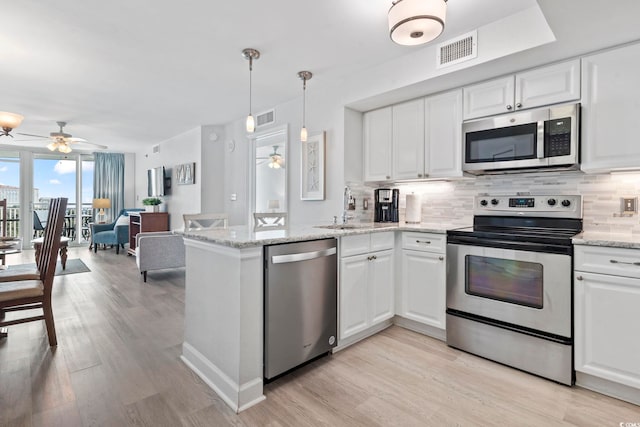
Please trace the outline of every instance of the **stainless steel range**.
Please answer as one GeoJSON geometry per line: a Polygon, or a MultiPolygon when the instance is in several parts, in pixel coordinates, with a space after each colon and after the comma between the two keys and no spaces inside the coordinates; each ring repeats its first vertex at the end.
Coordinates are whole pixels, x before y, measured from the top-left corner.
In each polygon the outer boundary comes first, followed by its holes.
{"type": "Polygon", "coordinates": [[[479,196],[475,198],[474,227],[449,231],[447,239],[448,272],[447,278],[447,345],[568,385],[574,382],[573,360],[572,291],[572,263],[573,249],[571,238],[582,229],[582,196],[540,196],[519,195],[515,196],[479,196]]]}

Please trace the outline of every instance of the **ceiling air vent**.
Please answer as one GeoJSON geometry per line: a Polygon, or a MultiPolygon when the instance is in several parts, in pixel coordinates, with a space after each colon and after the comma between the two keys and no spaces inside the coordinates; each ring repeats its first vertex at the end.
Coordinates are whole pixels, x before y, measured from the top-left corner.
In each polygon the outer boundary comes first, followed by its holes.
{"type": "Polygon", "coordinates": [[[437,68],[442,68],[463,62],[477,57],[477,30],[473,31],[440,44],[437,47],[437,68]]]}
{"type": "Polygon", "coordinates": [[[152,147],[152,153],[155,154],[160,152],[160,145],[158,144],[153,146],[152,147]]]}
{"type": "Polygon", "coordinates": [[[273,109],[256,115],[256,126],[257,128],[275,123],[275,110],[273,109]]]}

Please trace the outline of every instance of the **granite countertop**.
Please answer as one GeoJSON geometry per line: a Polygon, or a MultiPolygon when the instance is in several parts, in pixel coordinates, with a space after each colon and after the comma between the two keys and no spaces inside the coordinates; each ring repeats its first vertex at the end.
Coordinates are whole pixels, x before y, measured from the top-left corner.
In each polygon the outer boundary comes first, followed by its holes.
{"type": "Polygon", "coordinates": [[[640,249],[640,235],[628,233],[618,233],[595,231],[585,231],[575,236],[572,240],[573,244],[578,245],[602,246],[609,247],[640,249]]]}
{"type": "Polygon", "coordinates": [[[255,231],[251,226],[232,226],[228,228],[196,231],[175,231],[188,239],[200,240],[237,249],[258,246],[327,238],[331,238],[376,232],[393,231],[409,231],[445,234],[448,229],[463,228],[465,224],[454,224],[444,221],[440,222],[435,221],[417,224],[395,223],[351,223],[348,228],[343,229],[337,228],[323,228],[332,224],[308,225],[292,225],[285,229],[279,229],[260,231],[255,231]]]}

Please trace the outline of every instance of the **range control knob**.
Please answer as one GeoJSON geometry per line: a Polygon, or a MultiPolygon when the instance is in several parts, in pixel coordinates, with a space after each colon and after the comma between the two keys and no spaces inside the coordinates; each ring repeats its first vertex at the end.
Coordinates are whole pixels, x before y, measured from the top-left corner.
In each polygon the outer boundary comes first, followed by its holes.
{"type": "Polygon", "coordinates": [[[480,201],[481,206],[487,206],[488,203],[486,199],[485,201],[484,199],[480,201]]]}
{"type": "Polygon", "coordinates": [[[556,199],[552,198],[550,200],[549,198],[547,202],[549,206],[555,206],[557,202],[556,199]]]}
{"type": "Polygon", "coordinates": [[[563,207],[569,207],[571,205],[571,201],[567,199],[566,199],[561,202],[561,203],[563,207]]]}
{"type": "Polygon", "coordinates": [[[491,204],[494,206],[498,205],[499,201],[499,200],[494,198],[494,199],[491,200],[491,204]]]}

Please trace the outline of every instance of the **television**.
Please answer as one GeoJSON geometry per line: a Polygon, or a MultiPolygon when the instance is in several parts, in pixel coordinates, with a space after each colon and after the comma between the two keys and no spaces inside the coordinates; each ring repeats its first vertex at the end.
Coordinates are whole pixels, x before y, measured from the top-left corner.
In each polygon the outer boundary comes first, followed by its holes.
{"type": "Polygon", "coordinates": [[[147,174],[148,186],[148,197],[156,197],[165,196],[168,185],[167,181],[165,177],[165,170],[163,166],[160,166],[155,168],[149,169],[147,174]]]}

